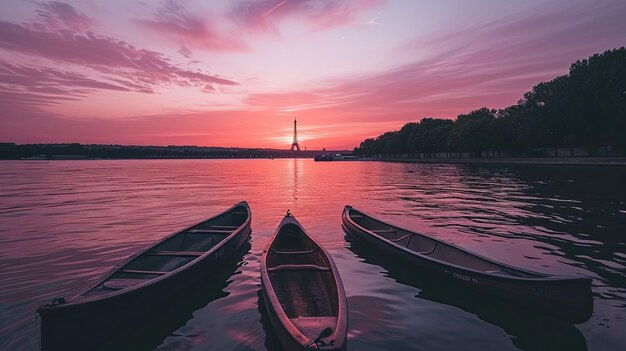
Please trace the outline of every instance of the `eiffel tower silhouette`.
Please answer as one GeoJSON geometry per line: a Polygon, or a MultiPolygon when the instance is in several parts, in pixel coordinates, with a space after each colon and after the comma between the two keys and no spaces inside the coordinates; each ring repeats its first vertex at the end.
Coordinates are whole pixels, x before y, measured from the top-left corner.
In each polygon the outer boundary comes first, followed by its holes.
{"type": "Polygon", "coordinates": [[[291,146],[291,151],[294,151],[294,149],[298,151],[301,151],[298,141],[297,136],[297,121],[295,117],[294,118],[294,131],[293,142],[291,146]]]}

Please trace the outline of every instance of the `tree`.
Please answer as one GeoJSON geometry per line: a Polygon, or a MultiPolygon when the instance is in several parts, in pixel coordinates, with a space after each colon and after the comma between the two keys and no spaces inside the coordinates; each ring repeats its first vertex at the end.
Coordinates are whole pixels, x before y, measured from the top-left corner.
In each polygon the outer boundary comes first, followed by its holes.
{"type": "Polygon", "coordinates": [[[573,156],[573,147],[587,146],[592,153],[602,146],[606,155],[612,150],[626,155],[626,48],[622,47],[591,56],[587,59],[577,61],[571,65],[568,75],[557,77],[549,81],[537,84],[515,104],[498,111],[484,107],[458,116],[454,121],[447,119],[425,118],[418,122],[407,123],[398,131],[384,133],[377,138],[364,140],[354,151],[365,155],[406,153],[431,158],[436,152],[468,152],[475,157],[479,157],[486,151],[492,151],[532,155],[539,149],[553,148],[556,154],[559,148],[569,147],[573,156]]]}

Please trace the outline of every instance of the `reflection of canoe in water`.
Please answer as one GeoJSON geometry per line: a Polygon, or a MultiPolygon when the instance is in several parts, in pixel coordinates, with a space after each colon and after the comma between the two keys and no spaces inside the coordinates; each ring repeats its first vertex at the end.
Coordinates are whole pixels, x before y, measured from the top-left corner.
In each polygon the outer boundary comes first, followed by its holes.
{"type": "MultiPolygon", "coordinates": [[[[471,289],[459,289],[457,284],[437,274],[415,274],[415,269],[399,260],[390,260],[387,254],[358,240],[351,240],[348,233],[346,239],[350,242],[348,249],[361,258],[363,263],[375,266],[370,274],[380,274],[393,279],[400,284],[417,288],[419,292],[415,295],[415,306],[408,300],[409,305],[401,311],[404,316],[410,315],[411,311],[420,311],[424,318],[429,319],[431,313],[441,313],[440,307],[433,307],[437,312],[429,311],[432,306],[418,300],[425,300],[456,307],[450,311],[452,320],[458,321],[460,317],[456,308],[460,309],[504,330],[510,337],[516,347],[523,350],[553,350],[588,351],[585,336],[571,323],[536,311],[525,306],[511,303],[471,289]],[[380,267],[384,268],[382,273],[380,267]]],[[[385,303],[378,303],[365,296],[351,298],[350,306],[357,310],[367,311],[367,316],[360,317],[383,315],[388,308],[385,303]]],[[[385,325],[391,324],[391,328],[404,328],[394,327],[393,321],[402,320],[403,316],[387,315],[377,322],[376,329],[385,328],[385,325]]],[[[460,328],[455,330],[455,337],[460,343],[465,337],[475,340],[475,335],[460,328]]],[[[418,343],[420,336],[411,333],[403,339],[404,344],[418,343]]],[[[402,294],[403,288],[393,295],[400,299],[407,298],[402,294]]],[[[367,329],[360,332],[367,333],[367,329]]]]}
{"type": "Polygon", "coordinates": [[[41,319],[42,349],[83,350],[92,349],[114,334],[132,326],[154,310],[159,309],[174,295],[193,285],[219,264],[234,253],[246,241],[250,234],[251,210],[246,202],[241,202],[223,213],[169,236],[152,246],[130,257],[88,289],[74,297],[66,299],[58,299],[38,309],[41,319]]]}
{"type": "Polygon", "coordinates": [[[412,265],[449,278],[467,287],[539,309],[558,316],[573,323],[582,323],[590,318],[593,308],[593,302],[591,292],[591,279],[584,277],[569,277],[549,275],[520,269],[497,262],[451,244],[400,228],[378,220],[356,210],[350,206],[345,206],[342,216],[342,222],[345,230],[354,237],[363,241],[412,265]]]}
{"type": "Polygon", "coordinates": [[[262,290],[269,317],[278,338],[286,350],[344,350],[347,334],[347,305],[345,293],[336,267],[329,253],[310,237],[295,218],[288,213],[281,222],[273,238],[261,257],[261,268],[262,290]]]}
{"type": "MultiPolygon", "coordinates": [[[[204,310],[209,304],[231,295],[227,288],[233,281],[237,271],[245,262],[244,256],[251,250],[251,243],[247,240],[232,256],[224,256],[224,260],[193,286],[177,294],[175,298],[170,300],[152,313],[132,330],[114,335],[97,347],[97,351],[142,350],[152,350],[163,344],[165,339],[172,335],[179,335],[178,329],[184,327],[191,319],[200,315],[203,323],[211,323],[211,319],[219,320],[225,317],[204,310]],[[207,314],[211,314],[210,318],[207,314]]],[[[216,326],[217,332],[223,328],[216,326]]],[[[220,344],[218,339],[215,344],[220,344]]]]}

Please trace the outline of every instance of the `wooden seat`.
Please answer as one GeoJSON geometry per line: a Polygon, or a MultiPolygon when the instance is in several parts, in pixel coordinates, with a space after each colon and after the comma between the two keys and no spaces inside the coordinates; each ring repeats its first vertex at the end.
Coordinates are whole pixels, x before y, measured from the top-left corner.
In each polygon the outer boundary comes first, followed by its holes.
{"type": "Polygon", "coordinates": [[[142,274],[159,275],[163,275],[169,273],[169,272],[160,271],[140,270],[130,269],[120,270],[121,273],[136,274],[142,274]]]}
{"type": "Polygon", "coordinates": [[[375,233],[391,233],[396,232],[396,230],[391,228],[387,229],[373,229],[369,230],[375,233]]]}
{"type": "Polygon", "coordinates": [[[403,240],[407,238],[408,237],[412,236],[413,234],[410,233],[408,234],[396,239],[388,239],[393,242],[398,242],[403,240]]]}
{"type": "Polygon", "coordinates": [[[419,253],[424,255],[428,255],[433,253],[437,247],[439,243],[437,242],[435,242],[435,244],[432,249],[428,251],[418,252],[419,253]]]}
{"type": "Polygon", "coordinates": [[[171,256],[192,257],[198,257],[204,254],[206,252],[202,252],[180,251],[151,251],[147,254],[154,256],[171,256]]]}
{"type": "Polygon", "coordinates": [[[215,229],[189,229],[188,231],[189,233],[200,234],[221,234],[221,235],[234,233],[233,232],[233,230],[215,229]]]}
{"type": "Polygon", "coordinates": [[[318,247],[315,248],[310,250],[294,251],[280,251],[273,249],[271,249],[272,252],[278,254],[310,254],[318,250],[320,248],[318,247]]]}
{"type": "Polygon", "coordinates": [[[326,271],[330,271],[329,267],[322,266],[311,264],[285,264],[274,267],[268,268],[268,272],[273,272],[294,271],[318,271],[322,272],[326,271]]]}

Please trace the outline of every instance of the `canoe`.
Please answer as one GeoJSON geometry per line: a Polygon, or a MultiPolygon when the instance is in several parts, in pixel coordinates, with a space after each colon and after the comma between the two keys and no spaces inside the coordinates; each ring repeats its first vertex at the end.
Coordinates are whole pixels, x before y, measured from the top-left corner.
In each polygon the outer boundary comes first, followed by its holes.
{"type": "Polygon", "coordinates": [[[342,213],[342,224],[345,231],[354,238],[373,247],[390,258],[401,261],[409,267],[448,279],[470,289],[535,308],[540,311],[556,316],[572,323],[582,323],[589,319],[593,311],[593,301],[591,289],[591,279],[586,277],[550,275],[516,268],[482,256],[452,244],[404,229],[376,219],[347,205],[342,213]]]}
{"type": "Polygon", "coordinates": [[[144,320],[146,316],[156,312],[176,295],[204,278],[246,242],[251,232],[251,212],[248,204],[244,201],[213,217],[174,233],[132,256],[114,268],[86,290],[70,298],[58,298],[36,310],[41,318],[41,347],[45,350],[91,350],[110,337],[125,330],[144,320]]]}
{"type": "Polygon", "coordinates": [[[325,249],[309,236],[297,220],[287,212],[267,247],[263,252],[260,265],[262,292],[269,318],[277,337],[285,350],[344,350],[347,338],[347,305],[345,293],[338,271],[331,257],[325,249]]]}

